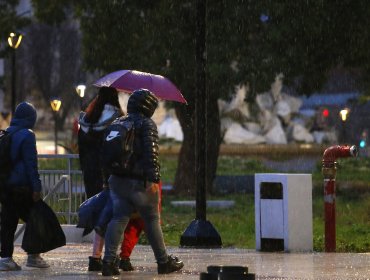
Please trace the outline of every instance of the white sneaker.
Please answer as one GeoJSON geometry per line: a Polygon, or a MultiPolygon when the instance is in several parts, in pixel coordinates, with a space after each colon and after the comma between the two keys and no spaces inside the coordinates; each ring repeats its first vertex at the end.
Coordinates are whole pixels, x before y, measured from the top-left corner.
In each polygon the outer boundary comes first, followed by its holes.
{"type": "Polygon", "coordinates": [[[29,254],[27,260],[26,266],[29,267],[43,268],[47,268],[51,266],[38,254],[29,254]]]}
{"type": "Polygon", "coordinates": [[[1,258],[0,261],[0,271],[17,271],[21,270],[21,266],[18,265],[13,259],[14,258],[9,257],[7,258],[1,258]]]}

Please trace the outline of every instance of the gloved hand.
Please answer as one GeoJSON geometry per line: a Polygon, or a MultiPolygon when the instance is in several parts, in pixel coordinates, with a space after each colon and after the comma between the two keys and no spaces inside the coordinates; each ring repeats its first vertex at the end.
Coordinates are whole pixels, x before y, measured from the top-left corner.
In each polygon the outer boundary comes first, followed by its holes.
{"type": "Polygon", "coordinates": [[[32,197],[33,201],[36,202],[40,200],[41,198],[41,192],[33,192],[32,197]]]}

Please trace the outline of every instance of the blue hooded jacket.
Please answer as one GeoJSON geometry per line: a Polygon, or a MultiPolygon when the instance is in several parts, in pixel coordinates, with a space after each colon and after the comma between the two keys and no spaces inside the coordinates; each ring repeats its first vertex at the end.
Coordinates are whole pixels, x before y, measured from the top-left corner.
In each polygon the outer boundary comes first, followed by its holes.
{"type": "Polygon", "coordinates": [[[12,136],[11,153],[11,158],[13,162],[13,168],[8,183],[11,188],[22,187],[29,187],[32,192],[41,192],[41,182],[38,170],[38,165],[36,143],[35,133],[31,130],[34,126],[36,122],[37,116],[36,110],[33,105],[27,102],[22,102],[17,106],[9,127],[6,130],[11,133],[13,132],[12,136]]]}

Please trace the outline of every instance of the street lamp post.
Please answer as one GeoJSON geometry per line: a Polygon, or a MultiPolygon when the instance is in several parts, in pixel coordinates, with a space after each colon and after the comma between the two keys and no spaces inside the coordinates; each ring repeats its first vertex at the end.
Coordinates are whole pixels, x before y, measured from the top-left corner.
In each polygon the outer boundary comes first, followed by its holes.
{"type": "Polygon", "coordinates": [[[346,122],[348,117],[349,111],[349,109],[347,108],[345,108],[340,111],[340,115],[342,122],[342,132],[343,142],[346,142],[347,138],[346,129],[346,122]]]}
{"type": "Polygon", "coordinates": [[[81,84],[76,87],[76,91],[80,98],[80,109],[82,109],[83,99],[85,93],[86,87],[85,85],[81,84]]]}
{"type": "Polygon", "coordinates": [[[221,247],[222,243],[220,235],[211,223],[207,220],[206,213],[206,189],[210,187],[207,178],[207,157],[212,156],[208,153],[207,136],[207,115],[209,94],[207,89],[206,74],[206,65],[207,61],[206,56],[206,1],[202,0],[197,0],[196,3],[195,55],[196,63],[196,95],[195,110],[196,114],[195,123],[196,130],[195,143],[195,160],[194,164],[197,175],[195,179],[196,187],[196,217],[185,230],[180,239],[180,246],[185,247],[193,247],[197,248],[206,247],[221,247]]]}
{"type": "Polygon", "coordinates": [[[53,111],[54,121],[54,131],[55,149],[55,154],[59,153],[58,152],[57,145],[58,139],[57,122],[57,114],[61,106],[61,100],[57,98],[55,98],[50,101],[50,104],[53,111]]]}
{"type": "Polygon", "coordinates": [[[13,114],[15,110],[16,98],[16,50],[19,46],[23,37],[22,34],[17,35],[16,33],[11,32],[9,35],[8,39],[8,43],[9,45],[12,49],[12,60],[11,58],[12,65],[12,70],[11,83],[12,87],[11,96],[11,111],[13,114]]]}

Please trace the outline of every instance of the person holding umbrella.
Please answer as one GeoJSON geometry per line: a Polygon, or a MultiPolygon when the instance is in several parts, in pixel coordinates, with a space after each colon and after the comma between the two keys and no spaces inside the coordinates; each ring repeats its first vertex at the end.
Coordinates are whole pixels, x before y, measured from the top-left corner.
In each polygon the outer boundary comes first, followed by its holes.
{"type": "Polygon", "coordinates": [[[110,195],[113,202],[113,216],[108,225],[105,235],[105,248],[102,272],[103,276],[120,275],[117,259],[117,250],[122,238],[122,235],[132,214],[137,210],[143,218],[148,239],[154,253],[157,263],[157,268],[158,274],[165,274],[180,270],[185,265],[178,258],[167,254],[159,219],[158,206],[159,198],[158,193],[160,178],[160,169],[158,155],[158,133],[157,128],[154,122],[151,118],[158,105],[158,100],[149,90],[143,89],[133,91],[129,98],[127,108],[128,115],[126,119],[132,122],[135,130],[134,149],[135,167],[133,171],[124,175],[117,175],[113,174],[109,177],[110,195]]]}
{"type": "MultiPolygon", "coordinates": [[[[102,191],[104,185],[108,187],[107,181],[109,174],[102,169],[100,157],[97,156],[102,144],[105,129],[117,118],[124,115],[119,103],[118,92],[114,87],[101,87],[98,92],[98,95],[91,101],[87,107],[86,112],[81,112],[79,120],[78,141],[81,170],[83,170],[83,176],[86,194],[88,198],[92,197],[102,191]]],[[[134,269],[130,261],[130,256],[139,239],[140,234],[144,229],[144,221],[134,212],[124,233],[124,238],[122,242],[121,249],[119,267],[124,271],[132,271],[134,269]]],[[[98,232],[94,237],[92,254],[89,258],[88,271],[102,271],[102,262],[101,257],[104,244],[104,234],[98,232]]],[[[111,214],[109,208],[108,213],[108,220],[111,214]]],[[[112,203],[109,198],[108,204],[112,203]]],[[[106,205],[110,208],[111,205],[106,205]]]]}
{"type": "Polygon", "coordinates": [[[109,87],[101,87],[96,97],[90,102],[85,111],[80,113],[79,121],[78,139],[79,155],[81,168],[83,172],[83,177],[87,198],[89,198],[100,192],[104,183],[101,165],[99,157],[96,156],[96,152],[100,150],[102,144],[103,136],[105,128],[109,126],[112,121],[124,114],[120,107],[117,90],[109,87]]]}
{"type": "MultiPolygon", "coordinates": [[[[89,103],[85,111],[80,113],[79,122],[78,141],[80,165],[83,172],[83,179],[87,198],[92,197],[102,191],[104,185],[108,186],[106,181],[109,174],[103,174],[100,158],[96,154],[100,151],[103,139],[104,131],[111,123],[115,119],[123,115],[119,102],[117,89],[107,87],[101,87],[98,92],[97,96],[89,103]]],[[[93,254],[89,258],[88,271],[100,271],[102,266],[101,255],[104,244],[104,240],[99,234],[95,234],[93,245],[93,254]]]]}

